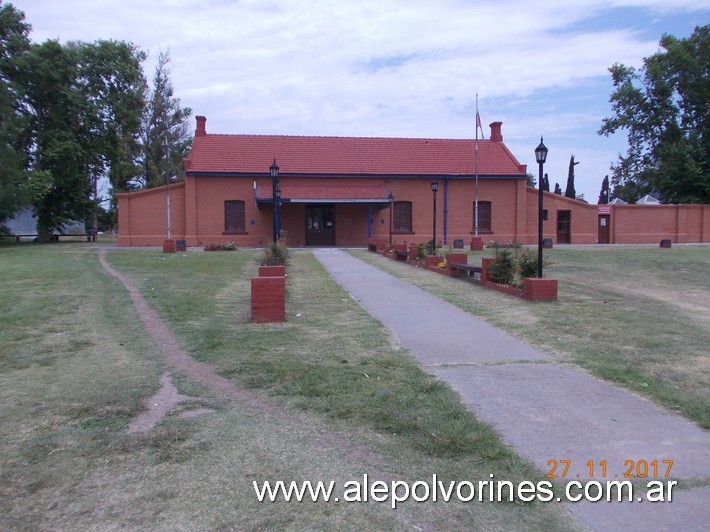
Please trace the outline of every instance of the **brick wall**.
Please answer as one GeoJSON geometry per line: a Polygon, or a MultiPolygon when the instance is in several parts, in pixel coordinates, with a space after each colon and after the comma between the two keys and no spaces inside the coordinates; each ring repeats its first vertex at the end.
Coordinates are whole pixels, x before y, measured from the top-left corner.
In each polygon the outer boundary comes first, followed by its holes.
{"type": "MultiPolygon", "coordinates": [[[[122,246],[160,246],[167,237],[166,187],[162,186],[130,193],[117,193],[118,205],[118,234],[117,245],[122,246]]],[[[185,183],[170,184],[171,239],[185,239],[185,183]]]]}
{"type": "MultiPolygon", "coordinates": [[[[557,221],[558,211],[571,211],[571,244],[597,244],[598,234],[597,226],[598,220],[598,206],[589,204],[549,192],[543,192],[543,209],[548,211],[548,218],[543,223],[543,238],[551,238],[554,244],[558,244],[557,231],[557,221]]],[[[538,210],[539,194],[538,189],[526,186],[527,209],[526,230],[525,234],[519,236],[518,241],[527,244],[535,244],[538,240],[538,210]]]]}
{"type": "MultiPolygon", "coordinates": [[[[189,246],[202,246],[212,243],[233,241],[239,246],[263,246],[272,239],[273,212],[269,203],[258,208],[255,201],[254,182],[270,185],[270,177],[262,175],[253,177],[187,176],[184,183],[170,185],[172,239],[186,239],[189,246]],[[243,200],[245,204],[245,233],[224,233],[224,200],[243,200]]],[[[710,242],[710,206],[611,206],[610,243],[657,243],[665,237],[675,242],[710,242]]],[[[480,233],[483,240],[518,241],[527,244],[537,243],[538,190],[526,186],[523,178],[481,179],[479,183],[479,200],[492,202],[492,233],[480,233]]],[[[129,246],[161,245],[166,236],[165,187],[118,194],[119,235],[117,244],[129,246]]],[[[379,184],[394,195],[395,201],[413,201],[413,232],[404,234],[393,233],[393,243],[418,243],[432,239],[433,199],[429,178],[337,178],[339,185],[379,184]]],[[[444,210],[447,197],[446,241],[450,246],[457,238],[469,243],[473,234],[474,181],[470,179],[439,179],[437,198],[437,241],[444,241],[444,210]]],[[[597,242],[598,207],[550,193],[544,193],[544,207],[548,212],[548,219],[544,224],[544,236],[557,243],[557,211],[571,211],[571,244],[592,244],[597,242]]],[[[368,241],[368,204],[335,204],[336,246],[366,246],[368,241]]],[[[305,205],[284,203],[282,207],[282,228],[287,234],[287,243],[291,246],[305,246],[305,205]]],[[[372,239],[389,241],[389,209],[381,204],[372,206],[372,239]]],[[[281,176],[280,183],[316,184],[333,183],[323,178],[297,178],[281,176]]]]}
{"type": "Polygon", "coordinates": [[[658,243],[663,239],[669,239],[674,243],[689,243],[710,242],[710,205],[611,205],[610,243],[658,243]]]}

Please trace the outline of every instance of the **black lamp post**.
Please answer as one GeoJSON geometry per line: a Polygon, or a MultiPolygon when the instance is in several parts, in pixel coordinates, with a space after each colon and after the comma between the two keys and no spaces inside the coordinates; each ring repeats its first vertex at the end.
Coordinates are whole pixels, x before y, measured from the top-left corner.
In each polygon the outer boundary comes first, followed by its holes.
{"type": "Polygon", "coordinates": [[[272,180],[272,196],[273,218],[273,241],[277,243],[279,234],[279,222],[278,218],[279,200],[280,191],[278,187],[278,182],[279,168],[275,158],[273,164],[269,167],[272,180]]]}
{"type": "Polygon", "coordinates": [[[391,247],[392,245],[392,236],[393,214],[393,202],[394,196],[390,193],[388,194],[389,208],[389,243],[391,247]]]}
{"type": "Polygon", "coordinates": [[[436,250],[436,193],[438,190],[438,182],[431,182],[431,188],[433,192],[433,241],[432,239],[433,244],[432,253],[435,254],[436,250]]]}
{"type": "Polygon", "coordinates": [[[539,170],[538,187],[539,191],[538,220],[538,277],[543,278],[543,195],[543,166],[546,160],[548,150],[544,144],[541,135],[541,142],[535,150],[536,160],[539,165],[539,170]]]}
{"type": "Polygon", "coordinates": [[[276,230],[277,239],[280,240],[281,228],[281,199],[282,195],[280,187],[277,184],[276,193],[276,212],[277,232],[276,230]]]}

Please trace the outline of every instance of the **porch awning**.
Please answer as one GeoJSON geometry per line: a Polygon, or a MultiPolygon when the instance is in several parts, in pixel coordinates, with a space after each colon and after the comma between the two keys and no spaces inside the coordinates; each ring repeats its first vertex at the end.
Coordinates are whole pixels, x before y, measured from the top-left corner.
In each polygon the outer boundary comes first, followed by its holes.
{"type": "MultiPolygon", "coordinates": [[[[383,187],[379,185],[354,185],[350,186],[328,185],[308,185],[280,184],[281,196],[281,202],[288,203],[389,203],[389,192],[383,187]]],[[[272,203],[272,185],[258,185],[256,189],[256,203],[272,203]]]]}

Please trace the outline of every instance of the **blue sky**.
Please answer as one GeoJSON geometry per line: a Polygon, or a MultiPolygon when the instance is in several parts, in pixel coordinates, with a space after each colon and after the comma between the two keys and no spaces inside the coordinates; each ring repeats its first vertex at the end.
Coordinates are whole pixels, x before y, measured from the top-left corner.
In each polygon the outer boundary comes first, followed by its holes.
{"type": "Polygon", "coordinates": [[[479,93],[479,109],[487,138],[489,122],[502,120],[504,142],[532,174],[538,174],[533,152],[542,134],[550,151],[545,169],[564,190],[570,155],[575,154],[576,190],[595,204],[603,177],[626,146],[624,135],[607,138],[596,135],[603,118],[611,113],[608,100],[613,89],[608,68],[616,62],[640,67],[643,58],[658,51],[658,41],[664,33],[686,38],[696,26],[710,23],[710,0],[548,0],[544,2],[516,0],[269,0],[161,0],[148,2],[131,0],[16,0],[13,4],[22,11],[33,28],[32,39],[37,43],[49,38],[90,41],[102,38],[131,41],[150,55],[144,66],[149,79],[159,50],[170,50],[172,75],[177,97],[196,114],[207,116],[207,132],[226,133],[410,137],[473,138],[475,134],[475,94],[479,93]]]}

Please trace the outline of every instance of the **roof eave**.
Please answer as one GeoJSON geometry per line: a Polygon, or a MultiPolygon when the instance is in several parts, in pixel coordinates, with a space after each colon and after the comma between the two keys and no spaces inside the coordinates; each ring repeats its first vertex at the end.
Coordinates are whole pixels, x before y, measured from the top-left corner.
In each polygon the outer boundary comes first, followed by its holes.
{"type": "MultiPolygon", "coordinates": [[[[408,174],[370,173],[333,173],[329,172],[317,173],[295,173],[279,172],[279,178],[287,177],[298,178],[370,178],[393,179],[430,179],[434,178],[441,179],[475,179],[477,174],[433,173],[408,174]]],[[[259,177],[271,178],[268,172],[245,172],[223,171],[199,171],[191,170],[184,173],[188,176],[229,177],[247,177],[251,179],[259,177]]],[[[510,179],[527,178],[527,174],[483,174],[479,173],[477,177],[480,179],[510,179]]]]}

